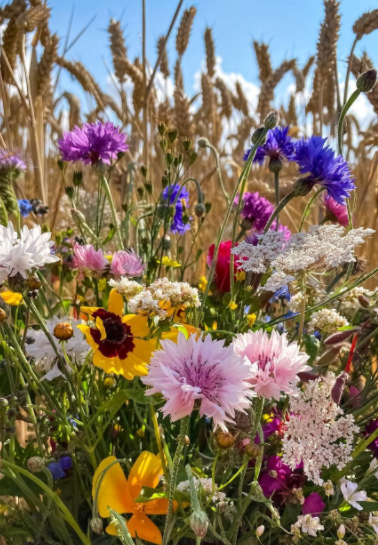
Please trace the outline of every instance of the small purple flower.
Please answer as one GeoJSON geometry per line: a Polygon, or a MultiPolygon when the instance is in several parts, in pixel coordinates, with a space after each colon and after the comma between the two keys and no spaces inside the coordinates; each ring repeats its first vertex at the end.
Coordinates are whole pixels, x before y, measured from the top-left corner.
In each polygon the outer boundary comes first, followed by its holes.
{"type": "Polygon", "coordinates": [[[70,470],[72,467],[72,460],[70,456],[62,456],[59,461],[61,468],[65,471],[70,470]]]}
{"type": "Polygon", "coordinates": [[[129,251],[122,250],[114,253],[110,267],[110,273],[117,277],[125,275],[129,277],[137,277],[142,275],[145,269],[146,265],[143,263],[141,258],[137,255],[133,249],[129,251]]]}
{"type": "Polygon", "coordinates": [[[283,463],[279,456],[273,456],[269,458],[268,463],[266,469],[264,473],[260,478],[259,483],[263,491],[264,495],[268,498],[275,492],[280,490],[285,487],[285,483],[287,479],[291,474],[291,470],[289,466],[283,463]]]}
{"type": "MultiPolygon", "coordinates": [[[[250,225],[249,229],[253,228],[258,231],[262,231],[265,227],[274,210],[274,206],[265,198],[260,196],[258,192],[245,192],[242,197],[243,205],[240,214],[250,225]]],[[[234,205],[237,206],[240,197],[239,195],[235,198],[234,205]]]]}
{"type": "MultiPolygon", "coordinates": [[[[378,419],[374,420],[371,420],[367,425],[364,432],[365,436],[369,436],[370,435],[378,429],[378,419]]],[[[378,458],[378,438],[376,438],[368,447],[373,453],[374,457],[378,458]]]]}
{"type": "MultiPolygon", "coordinates": [[[[265,159],[269,159],[269,163],[274,162],[281,162],[292,161],[295,150],[295,145],[292,139],[288,134],[289,130],[289,126],[284,128],[276,127],[268,132],[266,143],[263,145],[258,147],[256,154],[253,161],[262,165],[265,159]]],[[[248,159],[251,150],[248,150],[243,157],[244,161],[248,159]]]]}
{"type": "Polygon", "coordinates": [[[58,141],[58,145],[61,155],[63,161],[69,161],[73,162],[80,161],[84,164],[96,164],[99,162],[110,164],[112,160],[116,159],[119,153],[127,151],[129,148],[126,142],[127,135],[123,134],[112,122],[102,123],[98,122],[97,124],[93,124],[85,123],[80,130],[76,125],[74,130],[64,134],[63,138],[58,141]]]}
{"type": "Polygon", "coordinates": [[[33,209],[33,206],[28,199],[20,199],[19,201],[18,199],[18,204],[20,211],[22,217],[26,217],[29,216],[29,215],[33,209]]]}
{"type": "Polygon", "coordinates": [[[22,171],[26,170],[26,164],[16,155],[6,150],[2,149],[0,151],[0,170],[12,170],[19,174],[22,171]]]}
{"type": "Polygon", "coordinates": [[[318,183],[323,186],[334,200],[341,205],[345,205],[345,199],[350,197],[350,193],[355,187],[354,182],[348,165],[342,156],[335,156],[335,152],[326,144],[327,139],[319,136],[312,136],[306,140],[301,140],[296,143],[296,150],[293,158],[298,164],[300,173],[308,175],[302,183],[312,186],[318,183]]]}
{"type": "Polygon", "coordinates": [[[178,194],[179,194],[177,201],[175,205],[175,211],[172,223],[171,224],[170,229],[173,234],[178,234],[182,235],[190,229],[190,223],[183,223],[183,216],[184,208],[188,207],[189,201],[189,193],[184,187],[180,189],[180,184],[175,184],[165,188],[162,195],[163,199],[168,202],[169,205],[173,205],[175,201],[178,194]]]}
{"type": "Polygon", "coordinates": [[[302,511],[304,515],[310,514],[312,516],[319,516],[323,511],[325,507],[325,504],[320,495],[316,492],[312,492],[308,497],[306,497],[302,506],[302,511]]]}
{"type": "Polygon", "coordinates": [[[53,462],[48,465],[48,469],[51,473],[54,480],[59,480],[65,478],[66,476],[65,472],[61,466],[62,465],[58,462],[53,462]]]}

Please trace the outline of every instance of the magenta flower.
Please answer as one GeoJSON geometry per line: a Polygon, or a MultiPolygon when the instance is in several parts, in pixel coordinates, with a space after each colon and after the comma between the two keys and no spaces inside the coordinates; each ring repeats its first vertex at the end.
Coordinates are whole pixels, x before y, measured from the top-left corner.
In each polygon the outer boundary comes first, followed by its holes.
{"type": "Polygon", "coordinates": [[[26,170],[26,165],[24,161],[19,157],[15,154],[8,151],[4,149],[0,149],[0,170],[12,171],[18,174],[22,171],[26,170]]]}
{"type": "Polygon", "coordinates": [[[267,466],[265,471],[259,479],[259,483],[263,491],[264,495],[268,498],[275,492],[287,487],[286,482],[290,475],[291,475],[292,471],[288,465],[284,464],[279,456],[273,456],[269,458],[267,466]]]}
{"type": "Polygon", "coordinates": [[[137,277],[142,275],[145,269],[146,265],[143,263],[141,258],[137,256],[133,249],[129,251],[122,250],[114,253],[111,264],[110,269],[110,273],[117,277],[120,276],[137,277]]]}
{"type": "MultiPolygon", "coordinates": [[[[243,219],[247,221],[250,225],[249,229],[253,229],[257,231],[262,231],[265,227],[274,210],[274,206],[264,197],[260,196],[258,192],[244,192],[242,199],[242,208],[240,214],[243,219]]],[[[239,201],[240,195],[237,195],[234,201],[234,206],[237,206],[239,201]]]]}
{"type": "Polygon", "coordinates": [[[295,386],[299,380],[298,373],[310,370],[312,368],[305,364],[308,359],[308,355],[300,351],[297,342],[289,343],[286,336],[273,331],[270,337],[265,331],[260,330],[256,332],[250,331],[244,334],[240,334],[234,339],[233,344],[234,349],[237,354],[248,359],[251,364],[252,374],[250,381],[257,394],[268,399],[273,398],[279,401],[281,392],[288,393],[292,393],[295,386]]]}
{"type": "Polygon", "coordinates": [[[129,148],[126,143],[127,136],[124,134],[111,122],[103,123],[98,122],[97,124],[93,124],[85,123],[80,130],[76,125],[74,130],[63,134],[63,138],[58,141],[58,146],[61,153],[62,160],[71,162],[82,161],[83,164],[95,164],[99,162],[110,164],[112,160],[117,159],[117,155],[128,150],[129,148]]]}
{"type": "Polygon", "coordinates": [[[105,258],[101,249],[96,250],[93,245],[81,245],[75,242],[74,249],[74,266],[80,270],[85,270],[93,272],[100,274],[104,273],[109,264],[108,260],[105,258]]]}
{"type": "Polygon", "coordinates": [[[349,224],[349,220],[348,215],[347,206],[340,204],[332,197],[329,195],[324,197],[324,204],[327,210],[327,217],[332,221],[336,221],[342,226],[346,226],[349,224]]]}
{"type": "Polygon", "coordinates": [[[180,332],[178,336],[177,343],[167,340],[161,342],[162,349],[155,351],[150,364],[149,374],[141,380],[151,388],[145,395],[161,393],[166,401],[162,410],[165,416],[170,415],[172,422],[190,415],[195,408],[199,409],[200,415],[213,418],[214,427],[219,426],[226,430],[226,422],[232,423],[236,411],[243,411],[250,406],[250,399],[253,395],[249,381],[251,374],[251,366],[234,353],[232,346],[224,347],[224,340],[212,340],[210,335],[198,337],[192,334],[187,340],[184,334],[180,332]]]}
{"type": "Polygon", "coordinates": [[[304,515],[310,514],[312,516],[317,516],[321,514],[325,508],[325,504],[320,495],[316,492],[312,492],[308,497],[306,497],[302,506],[302,511],[304,515]]]}

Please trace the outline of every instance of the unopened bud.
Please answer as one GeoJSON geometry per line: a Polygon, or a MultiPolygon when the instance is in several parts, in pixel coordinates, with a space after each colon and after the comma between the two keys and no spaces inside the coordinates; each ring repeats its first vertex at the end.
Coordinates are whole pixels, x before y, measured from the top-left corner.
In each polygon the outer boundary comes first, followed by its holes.
{"type": "Polygon", "coordinates": [[[8,400],[6,398],[2,397],[0,397],[0,407],[7,407],[9,404],[8,400]]]}
{"type": "Polygon", "coordinates": [[[282,160],[278,157],[276,158],[272,158],[269,163],[269,170],[273,173],[278,173],[282,170],[283,164],[282,160]]]}
{"type": "Polygon", "coordinates": [[[340,352],[343,345],[339,344],[334,346],[324,354],[317,360],[316,365],[319,367],[326,365],[329,365],[336,359],[340,352]]]}
{"type": "Polygon", "coordinates": [[[186,434],[184,440],[184,445],[187,446],[191,445],[190,444],[190,439],[186,434]]]}
{"type": "Polygon", "coordinates": [[[99,517],[93,517],[90,522],[90,526],[93,532],[97,534],[101,534],[103,529],[103,522],[101,518],[99,517]]]}
{"type": "Polygon", "coordinates": [[[7,315],[4,309],[0,308],[0,323],[6,320],[7,319],[7,315]]]}
{"type": "Polygon", "coordinates": [[[274,129],[277,125],[279,117],[278,112],[274,110],[267,115],[264,121],[264,125],[266,129],[274,129]]]}
{"type": "Polygon", "coordinates": [[[261,525],[256,529],[256,533],[255,531],[257,537],[258,537],[262,536],[265,530],[265,526],[263,525],[261,525]]]}
{"type": "Polygon", "coordinates": [[[309,178],[300,178],[294,182],[293,186],[293,190],[294,196],[307,196],[311,191],[315,184],[316,183],[312,180],[314,179],[307,177],[309,178]]]}
{"type": "MultiPolygon", "coordinates": [[[[256,144],[259,140],[261,137],[261,136],[265,130],[265,127],[259,127],[253,132],[251,140],[253,144],[256,144]]],[[[266,136],[263,141],[259,144],[261,145],[264,145],[266,141],[266,136]]]]}
{"type": "Polygon", "coordinates": [[[195,206],[194,211],[196,216],[198,217],[202,217],[206,212],[206,208],[204,204],[202,203],[197,203],[195,206]]]}
{"type": "Polygon", "coordinates": [[[346,530],[344,525],[342,523],[337,530],[337,535],[339,539],[341,539],[345,536],[346,530]]]}
{"type": "Polygon", "coordinates": [[[31,290],[38,290],[41,286],[41,281],[35,276],[29,276],[26,281],[27,287],[31,290]]]}
{"type": "Polygon", "coordinates": [[[369,308],[371,303],[370,304],[370,299],[364,295],[360,295],[359,297],[358,295],[358,300],[360,305],[364,308],[369,308]]]}
{"type": "Polygon", "coordinates": [[[74,334],[72,324],[68,322],[60,322],[55,326],[54,331],[54,335],[57,339],[61,340],[66,341],[73,337],[74,334]]]}
{"type": "Polygon", "coordinates": [[[206,513],[200,509],[196,509],[190,516],[190,525],[191,529],[196,536],[202,539],[206,536],[207,531],[209,523],[208,517],[206,513]]]}
{"type": "Polygon", "coordinates": [[[230,432],[225,432],[221,431],[216,434],[215,439],[216,437],[216,442],[219,447],[223,449],[227,449],[232,448],[235,442],[235,440],[233,436],[230,432]]]}
{"type": "Polygon", "coordinates": [[[208,147],[210,144],[209,140],[207,138],[203,137],[200,137],[197,142],[199,147],[204,148],[208,147]]]}
{"type": "Polygon", "coordinates": [[[346,382],[348,378],[348,374],[344,372],[342,372],[337,378],[333,387],[332,388],[331,392],[331,396],[334,402],[338,405],[339,405],[342,397],[346,382]]]}
{"type": "Polygon", "coordinates": [[[37,473],[42,471],[45,467],[45,460],[40,457],[36,456],[28,459],[27,463],[27,467],[30,472],[33,473],[37,473]]]}
{"type": "Polygon", "coordinates": [[[245,446],[245,453],[251,458],[255,458],[259,456],[261,452],[261,448],[257,444],[253,443],[251,443],[245,446]]]}
{"type": "Polygon", "coordinates": [[[373,69],[370,69],[362,74],[357,78],[356,85],[358,91],[367,93],[371,92],[374,88],[376,84],[377,78],[377,70],[373,69]]]}
{"type": "Polygon", "coordinates": [[[359,329],[360,328],[354,328],[352,329],[346,330],[338,332],[335,333],[326,338],[324,342],[325,345],[336,345],[346,340],[351,336],[356,333],[359,329]]]}

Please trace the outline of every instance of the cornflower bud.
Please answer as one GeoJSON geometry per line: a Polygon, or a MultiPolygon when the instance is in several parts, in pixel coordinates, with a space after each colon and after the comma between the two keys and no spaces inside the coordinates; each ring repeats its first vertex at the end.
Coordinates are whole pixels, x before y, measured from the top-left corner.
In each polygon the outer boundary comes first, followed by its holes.
{"type": "Polygon", "coordinates": [[[377,78],[377,70],[373,69],[371,69],[363,73],[357,78],[356,85],[358,91],[367,93],[371,92],[374,88],[376,84],[377,78]]]}
{"type": "Polygon", "coordinates": [[[90,522],[90,526],[93,532],[97,534],[101,534],[103,529],[103,523],[101,518],[99,517],[93,517],[90,522]]]}
{"type": "Polygon", "coordinates": [[[37,473],[41,471],[45,468],[45,461],[43,458],[36,456],[29,458],[27,462],[27,466],[28,470],[32,473],[37,473]]]}
{"type": "Polygon", "coordinates": [[[26,281],[27,287],[31,290],[38,290],[41,286],[41,281],[35,276],[29,276],[26,281]]]}
{"type": "Polygon", "coordinates": [[[274,110],[267,115],[264,121],[264,125],[266,129],[274,129],[277,125],[279,117],[278,112],[274,110]]]}
{"type": "MultiPolygon", "coordinates": [[[[253,144],[256,144],[261,136],[265,129],[265,127],[259,127],[254,131],[252,135],[251,140],[253,144]]],[[[263,141],[262,141],[260,145],[264,145],[266,141],[266,136],[263,141]]]]}
{"type": "Polygon", "coordinates": [[[201,509],[197,509],[190,515],[190,525],[191,529],[196,536],[202,539],[206,536],[207,531],[209,523],[208,517],[206,513],[201,509]]]}
{"type": "Polygon", "coordinates": [[[209,140],[207,138],[203,137],[200,137],[197,142],[199,147],[204,148],[208,147],[210,144],[209,140]]]}
{"type": "Polygon", "coordinates": [[[194,211],[197,217],[202,217],[206,212],[206,208],[204,204],[202,203],[197,203],[195,206],[194,211]]]}

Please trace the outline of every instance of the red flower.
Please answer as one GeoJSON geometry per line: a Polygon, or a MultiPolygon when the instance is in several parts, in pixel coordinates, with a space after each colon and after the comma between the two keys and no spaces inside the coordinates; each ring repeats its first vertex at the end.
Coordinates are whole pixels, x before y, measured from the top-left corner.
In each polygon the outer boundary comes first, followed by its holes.
{"type": "MultiPolygon", "coordinates": [[[[217,288],[221,293],[225,293],[230,291],[230,261],[231,257],[232,240],[224,242],[221,242],[219,249],[217,262],[215,272],[214,281],[217,288]]],[[[207,259],[207,263],[210,268],[212,261],[214,254],[215,245],[213,243],[209,248],[207,259]]],[[[234,274],[238,270],[237,263],[234,259],[234,274]]]]}

